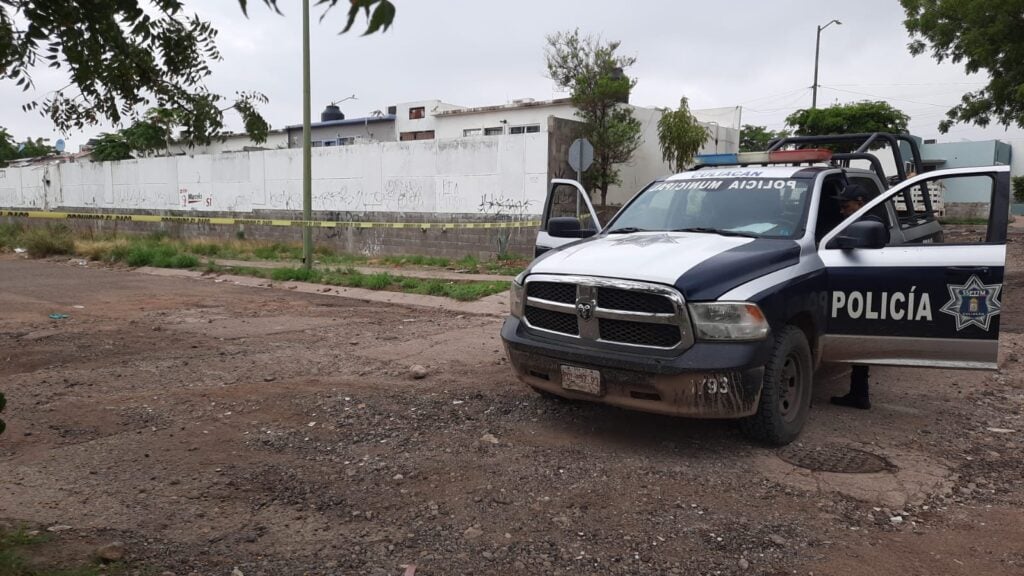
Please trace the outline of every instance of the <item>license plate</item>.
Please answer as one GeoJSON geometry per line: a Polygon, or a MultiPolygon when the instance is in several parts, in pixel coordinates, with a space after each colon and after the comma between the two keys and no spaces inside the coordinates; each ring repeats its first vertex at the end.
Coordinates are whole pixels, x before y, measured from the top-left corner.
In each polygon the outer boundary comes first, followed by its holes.
{"type": "Polygon", "coordinates": [[[602,391],[600,371],[573,366],[561,365],[562,387],[568,390],[572,390],[595,395],[600,395],[602,391]]]}

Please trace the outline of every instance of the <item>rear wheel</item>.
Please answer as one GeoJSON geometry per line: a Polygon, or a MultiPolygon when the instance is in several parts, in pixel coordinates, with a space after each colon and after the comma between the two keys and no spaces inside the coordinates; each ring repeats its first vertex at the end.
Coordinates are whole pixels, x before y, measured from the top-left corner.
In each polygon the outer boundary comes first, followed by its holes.
{"type": "Polygon", "coordinates": [[[790,443],[800,434],[809,414],[813,379],[811,354],[807,339],[803,332],[795,326],[787,326],[776,334],[771,358],[765,366],[764,379],[757,413],[740,421],[741,429],[746,436],[757,441],[775,445],[784,445],[790,443]]]}

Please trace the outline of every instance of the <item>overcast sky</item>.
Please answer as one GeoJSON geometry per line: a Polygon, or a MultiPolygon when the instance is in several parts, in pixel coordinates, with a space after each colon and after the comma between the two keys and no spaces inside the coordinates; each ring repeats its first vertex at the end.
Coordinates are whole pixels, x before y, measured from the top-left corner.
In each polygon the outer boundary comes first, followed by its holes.
{"type": "MultiPolygon", "coordinates": [[[[822,32],[818,105],[882,98],[910,115],[913,134],[943,140],[1024,139],[1022,130],[960,125],[941,137],[935,126],[963,92],[983,86],[984,76],[967,76],[957,64],[938,65],[930,56],[910,57],[898,0],[835,1],[831,0],[658,1],[652,0],[520,0],[513,2],[474,0],[395,0],[398,15],[391,31],[368,37],[337,34],[344,22],[346,1],[317,23],[321,10],[313,9],[312,40],[312,101],[314,120],[327,103],[355,94],[358,99],[340,104],[348,117],[359,117],[399,102],[433,99],[469,106],[500,104],[518,98],[546,99],[563,96],[546,76],[543,55],[546,34],[579,27],[582,32],[622,41],[621,51],[638,59],[628,73],[639,81],[630,101],[641,106],[677,106],[680,95],[689,97],[692,108],[743,106],[742,122],[782,129],[786,114],[811,105],[816,26],[836,18],[842,22],[822,32]]],[[[261,90],[271,101],[262,109],[274,129],[301,122],[301,4],[296,0],[280,0],[283,17],[264,8],[259,0],[250,0],[250,19],[243,19],[236,0],[185,0],[185,4],[219,29],[219,44],[224,60],[214,65],[209,87],[227,96],[238,90],[261,90]]],[[[22,113],[19,106],[32,97],[7,82],[0,84],[1,122],[18,139],[28,136],[65,137],[72,151],[106,126],[61,136],[38,113],[22,113]]],[[[34,75],[39,93],[64,85],[65,79],[44,68],[34,75]]],[[[241,130],[240,120],[229,113],[228,128],[241,130]]],[[[360,34],[365,22],[356,23],[360,34]]]]}

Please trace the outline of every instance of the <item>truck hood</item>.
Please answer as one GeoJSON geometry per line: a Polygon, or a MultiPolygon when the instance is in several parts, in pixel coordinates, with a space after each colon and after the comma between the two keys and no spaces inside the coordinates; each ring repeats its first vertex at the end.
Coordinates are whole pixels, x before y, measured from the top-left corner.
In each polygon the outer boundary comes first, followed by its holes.
{"type": "Polygon", "coordinates": [[[692,300],[714,299],[732,288],[768,273],[798,263],[800,248],[795,241],[724,236],[707,233],[669,232],[639,232],[631,234],[598,236],[551,251],[536,261],[530,268],[529,273],[579,275],[645,281],[674,286],[680,290],[685,298],[692,300]]]}

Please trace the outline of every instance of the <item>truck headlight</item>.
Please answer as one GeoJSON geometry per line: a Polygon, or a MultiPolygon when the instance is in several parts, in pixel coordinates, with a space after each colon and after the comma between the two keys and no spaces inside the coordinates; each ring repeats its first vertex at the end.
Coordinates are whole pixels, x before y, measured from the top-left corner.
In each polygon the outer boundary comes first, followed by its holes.
{"type": "Polygon", "coordinates": [[[695,331],[695,335],[699,340],[722,341],[750,341],[764,339],[768,333],[769,326],[761,310],[756,304],[741,302],[712,302],[708,303],[690,303],[689,308],[695,331]]]}
{"type": "Polygon", "coordinates": [[[524,279],[526,275],[524,271],[518,275],[511,283],[510,296],[510,311],[511,315],[518,318],[522,317],[524,313],[525,293],[524,279]]]}

